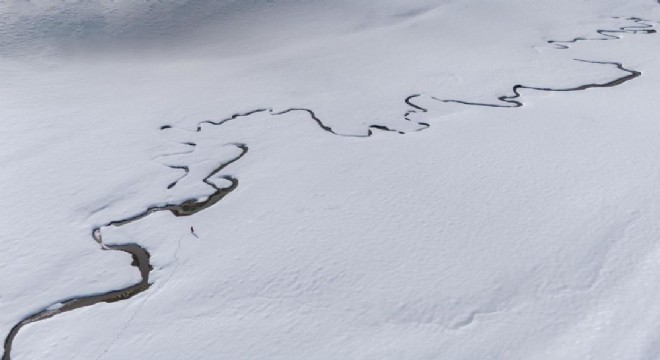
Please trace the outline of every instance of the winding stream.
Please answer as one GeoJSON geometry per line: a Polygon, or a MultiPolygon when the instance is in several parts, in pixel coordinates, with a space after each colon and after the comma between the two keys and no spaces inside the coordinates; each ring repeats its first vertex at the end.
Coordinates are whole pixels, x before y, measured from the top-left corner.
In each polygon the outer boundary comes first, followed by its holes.
{"type": "Polygon", "coordinates": [[[150,288],[149,275],[152,268],[149,261],[150,255],[147,250],[136,244],[124,244],[122,245],[109,245],[102,248],[104,250],[109,250],[122,251],[132,255],[133,259],[132,266],[138,267],[142,278],[140,282],[123,289],[115,290],[102,294],[81,296],[62,301],[53,305],[46,309],[31,315],[14,325],[5,340],[2,360],[10,360],[12,345],[14,339],[22,327],[28,324],[50,318],[56,315],[96,304],[102,302],[114,302],[128,299],[150,288]]]}
{"type": "MultiPolygon", "coordinates": [[[[578,37],[571,40],[550,40],[546,42],[554,45],[559,49],[568,49],[570,44],[574,44],[581,41],[604,41],[621,39],[620,34],[654,34],[656,31],[648,20],[636,17],[630,17],[624,19],[635,23],[638,25],[624,26],[617,29],[607,30],[596,30],[597,33],[604,37],[598,38],[590,38],[578,37]]],[[[614,17],[614,19],[619,19],[618,17],[614,17]]],[[[657,0],[659,4],[660,0],[657,0]]]]}
{"type": "MultiPolygon", "coordinates": [[[[121,289],[109,291],[101,294],[76,296],[56,303],[25,318],[13,326],[5,339],[2,360],[10,360],[13,341],[22,328],[26,325],[53,317],[60,314],[103,302],[108,303],[127,300],[149,289],[151,285],[149,276],[152,269],[149,251],[137,244],[105,245],[102,240],[101,230],[105,227],[114,226],[122,226],[139,220],[155,212],[162,211],[169,211],[176,216],[191,216],[219,202],[238,187],[239,180],[229,175],[219,177],[231,182],[228,187],[218,188],[210,179],[231,164],[239,160],[246,155],[249,149],[245,143],[229,144],[239,149],[241,154],[222,164],[201,180],[215,191],[204,199],[189,199],[179,203],[150,207],[138,214],[124,219],[115,220],[94,229],[91,235],[94,240],[99,243],[103,251],[121,251],[131,255],[133,259],[132,266],[138,267],[141,277],[140,282],[121,289]]],[[[569,88],[550,88],[521,85],[513,85],[513,95],[501,96],[497,98],[501,103],[482,103],[459,100],[432,98],[440,102],[489,107],[510,108],[522,106],[520,90],[525,89],[541,91],[554,91],[559,92],[580,91],[596,88],[605,88],[617,86],[641,76],[641,72],[626,68],[620,63],[577,60],[594,64],[615,66],[627,74],[606,83],[592,83],[569,88]]],[[[196,132],[201,132],[204,124],[217,126],[236,119],[265,111],[275,116],[297,111],[307,112],[311,118],[322,130],[338,136],[367,137],[373,135],[372,129],[404,133],[381,125],[370,125],[365,135],[340,134],[322,122],[312,110],[304,108],[292,108],[276,113],[270,108],[260,108],[249,112],[236,114],[219,121],[204,121],[197,124],[196,132]]],[[[596,30],[603,38],[577,38],[566,41],[547,41],[561,49],[569,48],[566,44],[590,40],[611,40],[620,38],[617,34],[624,33],[639,34],[652,34],[656,32],[648,22],[640,18],[627,18],[638,25],[622,27],[614,30],[596,30]]],[[[408,115],[417,112],[426,112],[426,109],[414,103],[414,99],[422,94],[414,94],[404,100],[406,104],[413,108],[403,116],[409,122],[408,115]]],[[[190,172],[188,166],[168,166],[173,169],[184,170],[184,176],[168,185],[169,190],[190,172]]],[[[418,131],[428,128],[429,124],[422,122],[414,122],[422,127],[418,131]]],[[[172,125],[163,125],[160,130],[172,129],[172,125]]],[[[192,147],[191,153],[197,144],[191,143],[182,143],[192,147]]]]}
{"type": "Polygon", "coordinates": [[[222,164],[205,177],[202,181],[216,190],[204,200],[190,199],[178,204],[171,204],[149,208],[141,213],[128,218],[110,222],[103,226],[95,228],[92,232],[92,238],[101,245],[101,249],[105,251],[120,251],[130,254],[133,260],[131,265],[138,268],[141,276],[140,282],[124,288],[94,295],[87,295],[75,297],[58,302],[45,309],[28,316],[12,327],[4,342],[4,353],[1,360],[10,360],[13,341],[19,332],[25,325],[50,318],[60,314],[103,302],[110,303],[129,299],[150,288],[149,277],[152,268],[149,251],[136,243],[113,245],[103,245],[101,230],[104,227],[125,225],[141,219],[152,213],[166,210],[171,212],[176,216],[190,216],[211,206],[218,202],[238,186],[238,180],[230,176],[221,176],[232,183],[229,187],[219,188],[209,179],[231,164],[243,157],[248,151],[248,147],[243,144],[231,144],[241,149],[241,154],[227,162],[222,164]]]}

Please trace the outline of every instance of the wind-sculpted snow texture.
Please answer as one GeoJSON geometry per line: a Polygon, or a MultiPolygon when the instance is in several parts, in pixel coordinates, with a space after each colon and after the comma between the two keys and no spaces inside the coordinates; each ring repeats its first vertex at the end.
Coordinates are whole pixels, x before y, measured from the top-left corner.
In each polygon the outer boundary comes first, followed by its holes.
{"type": "MultiPolygon", "coordinates": [[[[305,94],[306,86],[277,95],[267,84],[236,106],[249,109],[252,102],[272,105],[206,121],[196,110],[180,118],[181,113],[196,105],[187,101],[157,112],[145,128],[161,130],[155,135],[128,135],[122,145],[157,154],[142,165],[125,169],[126,183],[117,171],[134,157],[106,151],[107,171],[95,155],[89,180],[104,174],[116,184],[75,205],[86,216],[79,227],[106,250],[130,253],[141,277],[137,283],[116,257],[101,264],[107,268],[123,267],[112,284],[105,273],[98,287],[83,283],[60,286],[61,290],[14,297],[33,302],[1,324],[8,327],[3,358],[127,358],[471,358],[484,356],[552,358],[598,353],[619,358],[654,358],[653,328],[619,346],[607,340],[622,336],[613,330],[599,338],[581,327],[599,327],[605,311],[613,321],[625,323],[611,305],[630,302],[618,289],[647,285],[646,269],[625,265],[634,259],[645,265],[653,246],[652,214],[660,213],[647,191],[627,190],[631,178],[643,189],[656,186],[647,172],[657,127],[640,115],[622,131],[614,108],[594,109],[585,104],[608,103],[608,96],[629,103],[657,85],[659,64],[643,57],[655,37],[654,22],[637,17],[609,17],[615,26],[590,29],[601,36],[546,41],[567,54],[536,53],[533,66],[509,64],[502,77],[463,98],[473,80],[494,70],[475,68],[475,74],[452,72],[434,75],[456,86],[456,97],[443,95],[449,86],[427,87],[434,74],[426,74],[421,87],[413,69],[401,89],[383,91],[364,83],[346,94],[369,88],[375,100],[399,96],[399,105],[358,104],[347,118],[336,117],[348,103],[334,100],[341,85],[329,78],[331,93],[305,94]],[[491,108],[518,108],[528,103],[523,89],[553,95],[540,100],[529,96],[533,105],[490,123],[491,108]],[[589,127],[591,116],[603,122],[588,139],[571,137],[589,127]],[[508,84],[514,94],[498,96],[499,102],[481,101],[508,84]],[[161,135],[176,140],[165,147],[157,144],[161,135]],[[552,150],[528,157],[538,144],[552,150]],[[618,176],[611,176],[618,163],[629,167],[618,176]],[[586,339],[571,348],[566,339],[586,339]],[[400,108],[398,118],[382,116],[400,108]],[[462,127],[472,122],[481,124],[472,129],[462,127]],[[612,143],[611,132],[622,142],[612,143]]],[[[482,13],[453,1],[421,1],[406,5],[391,1],[386,16],[355,28],[332,25],[349,43],[361,37],[372,40],[425,27],[444,12],[482,13]]],[[[164,62],[155,67],[174,85],[161,95],[171,99],[200,83],[177,78],[200,64],[186,60],[172,67],[164,62]]],[[[253,63],[243,70],[271,65],[275,79],[288,57],[306,47],[326,51],[303,41],[269,53],[269,61],[253,63]]],[[[207,9],[225,20],[266,6],[257,1],[245,6],[222,2],[207,9]]],[[[112,125],[95,119],[85,134],[95,148],[120,146],[104,139],[112,125]]],[[[321,2],[299,5],[283,0],[269,10],[311,12],[334,7],[321,2]]],[[[53,43],[51,59],[59,59],[71,46],[85,30],[68,39],[67,20],[54,27],[63,31],[66,42],[53,43]]],[[[23,55],[34,50],[26,46],[17,51],[18,38],[5,35],[3,51],[23,55]]],[[[107,66],[104,59],[70,58],[72,68],[107,66]]],[[[51,108],[71,94],[54,92],[35,109],[51,108]]],[[[7,115],[22,114],[22,101],[9,97],[7,115]]],[[[205,91],[194,91],[203,109],[214,102],[205,91]]],[[[44,67],[61,66],[47,61],[24,71],[27,77],[44,67]]],[[[135,99],[161,105],[159,95],[141,95],[135,99]]],[[[32,22],[29,16],[18,21],[3,19],[19,29],[32,22]]],[[[300,73],[317,74],[317,69],[300,60],[300,73]]],[[[2,160],[25,159],[29,167],[31,158],[18,151],[2,160]]],[[[102,41],[116,23],[90,37],[102,41]]],[[[370,8],[367,1],[358,5],[336,5],[339,9],[370,8]]],[[[332,53],[337,50],[332,39],[320,38],[332,53]]],[[[205,9],[198,4],[184,11],[188,16],[205,9]]],[[[122,111],[133,112],[144,108],[129,102],[122,111]]],[[[99,88],[99,101],[116,96],[99,88]]],[[[323,54],[311,63],[327,67],[323,54]]],[[[149,30],[141,34],[154,39],[162,34],[149,30]]],[[[48,42],[37,30],[27,35],[48,42]]],[[[83,119],[76,111],[56,113],[83,119]]],[[[6,69],[23,66],[8,59],[6,69]]],[[[419,49],[421,64],[431,59],[419,49]]],[[[138,14],[135,19],[152,19],[150,13],[138,14]]]]}

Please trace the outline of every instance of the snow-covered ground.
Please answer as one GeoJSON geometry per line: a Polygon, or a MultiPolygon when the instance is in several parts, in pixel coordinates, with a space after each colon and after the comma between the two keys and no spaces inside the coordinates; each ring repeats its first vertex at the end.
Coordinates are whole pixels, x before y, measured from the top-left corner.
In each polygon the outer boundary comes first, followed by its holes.
{"type": "Polygon", "coordinates": [[[13,341],[10,359],[654,359],[660,357],[660,160],[660,121],[656,109],[660,72],[660,35],[650,31],[660,25],[660,4],[652,0],[522,1],[436,0],[276,1],[11,1],[0,2],[0,198],[0,333],[5,337],[20,320],[67,299],[124,288],[141,280],[127,253],[101,250],[90,234],[100,226],[105,245],[137,243],[151,252],[151,287],[130,299],[81,308],[23,326],[13,341]],[[124,226],[104,226],[143,213],[146,209],[208,197],[215,189],[202,179],[240,154],[243,147],[249,151],[208,180],[220,188],[238,180],[238,187],[215,205],[184,218],[161,210],[124,226]],[[512,95],[517,84],[521,106],[497,98],[512,95]],[[578,38],[609,40],[559,43],[578,38]],[[530,88],[576,91],[538,91],[530,88]]]}

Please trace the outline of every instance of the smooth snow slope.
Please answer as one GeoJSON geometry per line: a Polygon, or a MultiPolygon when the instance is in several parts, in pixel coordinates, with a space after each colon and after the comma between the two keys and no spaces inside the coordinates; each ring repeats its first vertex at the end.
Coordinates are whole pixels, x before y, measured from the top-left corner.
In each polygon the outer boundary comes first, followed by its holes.
{"type": "Polygon", "coordinates": [[[127,255],[100,251],[90,234],[92,228],[137,214],[150,207],[211,194],[201,178],[236,154],[235,143],[246,143],[250,153],[220,173],[240,179],[239,188],[213,207],[185,219],[161,211],[124,227],[102,229],[105,243],[138,242],[152,253],[152,288],[132,299],[77,310],[23,327],[13,344],[12,359],[225,359],[481,359],[542,358],[653,359],[658,357],[657,247],[659,215],[658,126],[654,93],[660,80],[659,41],[657,34],[627,34],[615,41],[580,41],[561,51],[546,41],[601,36],[595,31],[640,25],[633,15],[658,24],[660,7],[655,1],[365,1],[342,1],[2,2],[0,84],[2,220],[0,244],[0,333],[5,334],[22,318],[67,298],[120,288],[140,280],[127,255]],[[516,85],[562,89],[610,82],[627,74],[613,65],[580,62],[573,59],[621,63],[643,75],[616,87],[572,92],[521,91],[522,108],[508,109],[445,103],[433,98],[492,104],[516,85]],[[268,110],[218,125],[198,124],[261,108],[268,110]],[[335,135],[322,129],[305,109],[272,115],[291,108],[308,109],[335,135]],[[189,166],[191,172],[181,180],[182,171],[165,166],[189,166]],[[191,224],[200,238],[190,235],[191,224]]]}

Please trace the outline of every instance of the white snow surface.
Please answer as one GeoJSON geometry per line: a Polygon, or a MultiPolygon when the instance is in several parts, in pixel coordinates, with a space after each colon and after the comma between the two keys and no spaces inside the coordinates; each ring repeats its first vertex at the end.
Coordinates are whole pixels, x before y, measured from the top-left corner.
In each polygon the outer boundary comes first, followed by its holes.
{"type": "Polygon", "coordinates": [[[126,226],[101,228],[105,244],[139,243],[152,254],[151,288],[128,300],[85,307],[24,326],[15,339],[10,359],[656,359],[660,357],[660,158],[660,123],[656,109],[660,70],[660,34],[628,33],[607,41],[579,41],[562,50],[546,41],[607,37],[597,32],[642,24],[659,25],[660,4],[651,0],[524,0],[192,1],[10,1],[0,1],[0,198],[0,333],[4,337],[20,319],[74,297],[119,289],[139,281],[139,273],[125,253],[101,250],[91,236],[91,229],[138,214],[150,207],[207,197],[214,190],[201,179],[239,153],[236,144],[247,144],[249,152],[211,179],[221,187],[229,183],[219,177],[230,175],[239,180],[238,188],[212,207],[186,218],[159,211],[126,226]],[[499,108],[442,102],[437,99],[506,105],[496,97],[512,94],[513,85],[560,89],[607,83],[627,75],[613,61],[642,75],[615,87],[556,92],[520,89],[522,108],[499,108]],[[208,124],[258,109],[265,110],[216,125],[208,124]],[[168,166],[189,166],[188,176],[168,166]],[[309,111],[332,132],[324,131],[309,111]]]}

